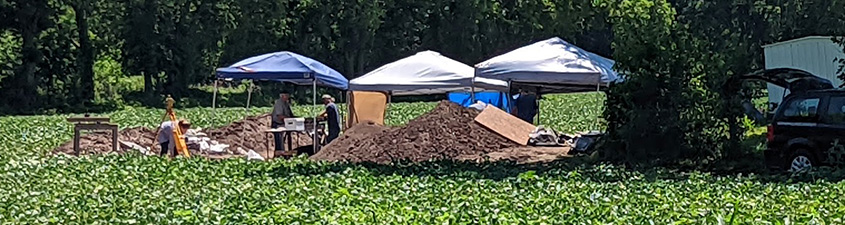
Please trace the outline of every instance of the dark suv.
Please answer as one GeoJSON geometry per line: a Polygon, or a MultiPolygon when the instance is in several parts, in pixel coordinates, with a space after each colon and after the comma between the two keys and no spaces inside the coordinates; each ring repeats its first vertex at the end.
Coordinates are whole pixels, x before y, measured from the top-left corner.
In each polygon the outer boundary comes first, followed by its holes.
{"type": "Polygon", "coordinates": [[[770,168],[796,171],[823,164],[827,161],[829,149],[845,146],[845,89],[834,89],[830,81],[800,70],[780,68],[780,69],[766,70],[744,76],[747,78],[758,79],[786,88],[789,93],[777,108],[768,129],[767,140],[767,148],[764,152],[766,163],[770,168]]]}
{"type": "Polygon", "coordinates": [[[790,95],[778,109],[772,123],[768,128],[768,149],[764,152],[769,165],[795,171],[822,164],[826,162],[828,153],[832,148],[845,146],[845,90],[835,90],[811,91],[803,93],[790,95]]]}

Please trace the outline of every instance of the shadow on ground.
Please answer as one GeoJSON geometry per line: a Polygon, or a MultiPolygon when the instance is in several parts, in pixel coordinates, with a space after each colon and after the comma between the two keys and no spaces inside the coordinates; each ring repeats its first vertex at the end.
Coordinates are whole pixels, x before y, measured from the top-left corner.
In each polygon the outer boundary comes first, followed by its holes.
{"type": "MultiPolygon", "coordinates": [[[[547,178],[588,180],[598,182],[624,182],[634,178],[646,181],[681,181],[689,179],[693,176],[704,176],[710,179],[725,178],[764,183],[802,183],[826,181],[831,182],[838,182],[845,179],[845,171],[839,170],[821,170],[800,174],[791,174],[780,172],[767,171],[763,168],[757,168],[753,170],[732,170],[728,167],[720,168],[691,170],[682,166],[668,167],[634,167],[604,162],[594,162],[586,159],[572,158],[549,163],[518,165],[514,163],[504,162],[475,163],[471,162],[440,161],[417,163],[396,163],[387,165],[368,163],[307,163],[291,165],[285,165],[279,164],[267,170],[257,171],[247,171],[245,176],[259,176],[282,177],[295,175],[318,176],[343,172],[349,170],[363,171],[378,176],[419,176],[451,178],[500,180],[513,179],[524,179],[528,177],[539,176],[547,178]]],[[[745,163],[743,162],[731,162],[728,165],[745,163]]]]}
{"type": "Polygon", "coordinates": [[[451,161],[437,161],[417,163],[399,162],[390,164],[360,163],[312,163],[276,164],[267,170],[247,172],[246,176],[261,176],[282,177],[295,175],[318,176],[335,173],[341,173],[348,170],[362,171],[378,176],[420,176],[454,178],[500,180],[525,178],[527,176],[538,176],[555,178],[587,180],[599,182],[616,182],[625,181],[635,178],[647,181],[682,181],[694,176],[712,179],[725,178],[764,183],[783,183],[837,182],[845,180],[845,170],[826,168],[820,168],[810,172],[793,174],[782,171],[771,171],[766,168],[762,154],[766,135],[749,135],[743,149],[726,159],[706,162],[687,161],[673,164],[657,165],[627,165],[596,160],[588,156],[582,156],[564,159],[548,163],[520,164],[509,162],[490,162],[482,163],[451,161]]]}

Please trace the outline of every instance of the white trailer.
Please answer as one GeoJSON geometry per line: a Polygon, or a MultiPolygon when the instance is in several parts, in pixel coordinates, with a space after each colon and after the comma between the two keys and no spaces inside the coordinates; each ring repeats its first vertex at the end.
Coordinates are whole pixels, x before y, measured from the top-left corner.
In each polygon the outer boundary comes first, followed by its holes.
{"type": "MultiPolygon", "coordinates": [[[[830,80],[834,87],[839,87],[844,82],[836,77],[839,66],[838,59],[845,58],[845,54],[842,47],[835,43],[830,36],[809,36],[801,38],[770,44],[764,46],[765,69],[784,68],[791,68],[803,70],[823,78],[830,80]]],[[[785,95],[783,88],[771,84],[767,84],[768,88],[769,102],[779,105],[785,95]]]]}

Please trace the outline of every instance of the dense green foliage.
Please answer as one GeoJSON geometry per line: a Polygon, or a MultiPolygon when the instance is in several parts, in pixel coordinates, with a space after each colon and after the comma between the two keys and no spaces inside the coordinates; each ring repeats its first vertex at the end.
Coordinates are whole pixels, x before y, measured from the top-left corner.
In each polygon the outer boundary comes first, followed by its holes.
{"type": "MultiPolygon", "coordinates": [[[[837,59],[840,64],[839,68],[837,72],[839,73],[837,77],[838,78],[841,80],[845,80],[845,58],[839,58],[841,59],[837,59]]],[[[839,38],[835,38],[835,42],[839,44],[842,48],[844,53],[845,51],[845,37],[837,37],[839,38]]]]}
{"type": "Polygon", "coordinates": [[[504,2],[492,0],[452,1],[383,1],[351,2],[344,1],[162,0],[91,0],[75,1],[53,0],[2,0],[0,15],[5,23],[0,24],[4,52],[0,59],[11,59],[0,68],[0,75],[15,79],[4,79],[3,94],[10,97],[0,101],[2,107],[5,113],[36,112],[47,109],[69,112],[123,105],[126,100],[148,103],[147,98],[158,100],[163,93],[173,94],[176,98],[195,97],[194,85],[208,85],[213,77],[213,69],[256,54],[286,50],[300,53],[324,62],[352,79],[384,64],[423,50],[435,50],[463,62],[471,64],[521,45],[553,36],[560,36],[582,47],[604,55],[610,55],[610,35],[601,12],[588,1],[532,1],[504,2]],[[128,91],[116,81],[130,76],[141,76],[144,89],[128,91]],[[37,11],[32,15],[17,12],[37,11]],[[110,85],[111,89],[96,88],[110,85]],[[28,21],[43,21],[36,24],[28,21]]]}
{"type": "MultiPolygon", "coordinates": [[[[653,1],[507,1],[487,0],[418,2],[403,0],[356,2],[335,1],[169,0],[85,0],[75,1],[53,0],[2,0],[0,4],[0,38],[1,42],[0,90],[6,97],[1,102],[5,113],[39,112],[50,108],[65,112],[121,106],[128,100],[149,103],[166,92],[179,97],[195,97],[193,86],[210,84],[213,69],[256,54],[284,50],[299,52],[325,62],[351,79],[381,65],[422,50],[437,50],[460,61],[472,64],[522,45],[553,36],[559,36],[583,48],[605,56],[628,57],[638,54],[627,50],[629,43],[614,38],[622,35],[614,26],[636,29],[627,25],[633,17],[617,17],[621,10],[632,15],[645,16],[637,7],[618,8],[616,12],[608,6],[655,4],[653,1]],[[130,91],[125,86],[140,85],[116,82],[131,76],[139,76],[143,83],[143,89],[130,91]],[[617,51],[610,49],[614,41],[617,51]]],[[[808,35],[842,35],[841,1],[815,1],[795,0],[783,1],[739,0],[718,2],[694,0],[662,2],[678,13],[671,19],[706,42],[715,53],[734,56],[724,64],[739,72],[758,65],[761,54],[760,44],[808,35]]],[[[647,59],[656,64],[670,64],[656,59],[647,59]]]]}
{"type": "Polygon", "coordinates": [[[749,96],[742,90],[743,84],[732,78],[764,67],[761,44],[809,35],[845,35],[841,10],[845,5],[844,1],[779,1],[776,5],[762,1],[643,1],[602,1],[602,6],[607,8],[613,25],[614,43],[614,58],[620,71],[627,71],[627,81],[612,88],[608,93],[608,109],[605,113],[610,137],[604,148],[610,158],[627,161],[658,162],[662,160],[673,162],[679,159],[691,159],[707,161],[743,158],[747,149],[741,149],[744,131],[739,120],[742,116],[740,102],[749,96]]]}
{"type": "MultiPolygon", "coordinates": [[[[804,183],[784,177],[764,175],[739,175],[721,176],[698,172],[685,173],[664,169],[637,171],[615,166],[579,164],[577,158],[550,165],[470,164],[443,162],[387,166],[317,163],[299,159],[291,161],[251,162],[240,160],[212,161],[197,158],[172,160],[136,155],[89,156],[80,158],[45,156],[49,150],[71,138],[70,125],[63,120],[68,115],[40,116],[0,117],[0,181],[0,220],[5,223],[66,224],[152,224],[175,223],[208,224],[300,224],[323,223],[352,224],[476,223],[483,224],[721,224],[741,223],[802,224],[840,224],[845,216],[842,204],[845,191],[841,182],[820,180],[804,183]]],[[[543,111],[554,109],[570,111],[558,114],[543,114],[543,120],[556,122],[555,128],[563,130],[586,130],[600,113],[599,107],[585,107],[601,101],[603,96],[590,94],[548,96],[542,103],[543,111]]],[[[192,120],[197,127],[218,127],[248,115],[266,113],[269,108],[229,108],[213,110],[206,108],[179,109],[179,114],[192,120]]],[[[133,108],[107,114],[123,127],[142,126],[153,127],[163,111],[159,109],[133,108]]],[[[397,103],[390,106],[388,123],[398,125],[433,108],[434,103],[397,103]]],[[[295,114],[305,115],[314,109],[295,106],[295,114]]]]}

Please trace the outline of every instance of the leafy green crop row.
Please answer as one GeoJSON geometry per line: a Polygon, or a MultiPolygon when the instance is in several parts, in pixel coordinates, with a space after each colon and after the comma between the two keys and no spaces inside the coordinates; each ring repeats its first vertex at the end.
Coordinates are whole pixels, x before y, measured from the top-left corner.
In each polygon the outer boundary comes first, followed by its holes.
{"type": "MultiPolygon", "coordinates": [[[[502,164],[468,164],[441,162],[418,165],[375,166],[308,162],[304,158],[290,161],[252,162],[241,160],[211,161],[199,158],[170,160],[136,155],[89,156],[78,158],[53,157],[44,154],[70,138],[71,129],[62,116],[0,117],[0,209],[1,223],[62,224],[154,224],[178,223],[201,224],[559,224],[782,224],[842,224],[845,216],[845,187],[841,182],[817,181],[811,183],[783,182],[781,178],[754,176],[716,176],[700,173],[682,174],[659,169],[640,172],[609,166],[573,166],[565,164],[528,168],[502,164]]],[[[560,95],[548,97],[542,104],[543,122],[563,131],[588,130],[597,117],[601,95],[560,95]]],[[[200,127],[218,127],[248,115],[264,114],[268,108],[230,109],[180,109],[178,114],[191,120],[200,127]]],[[[155,126],[164,111],[156,109],[127,109],[109,115],[123,127],[155,126]]],[[[387,124],[402,124],[434,107],[435,103],[400,103],[390,105],[387,124]]],[[[295,107],[295,113],[307,116],[308,107],[295,107]]]]}
{"type": "Polygon", "coordinates": [[[650,175],[634,172],[620,172],[619,168],[554,169],[539,173],[500,166],[477,166],[442,163],[405,167],[374,167],[312,163],[300,160],[264,163],[235,160],[211,162],[200,159],[169,161],[158,158],[129,155],[75,159],[58,158],[34,160],[8,160],[0,168],[0,220],[11,222],[70,224],[138,223],[263,224],[433,224],[437,223],[516,224],[720,224],[732,221],[741,224],[841,224],[845,215],[845,188],[840,184],[827,182],[788,184],[762,182],[755,177],[717,177],[695,173],[683,179],[655,179],[650,175]]]}

